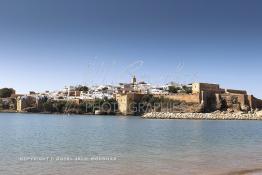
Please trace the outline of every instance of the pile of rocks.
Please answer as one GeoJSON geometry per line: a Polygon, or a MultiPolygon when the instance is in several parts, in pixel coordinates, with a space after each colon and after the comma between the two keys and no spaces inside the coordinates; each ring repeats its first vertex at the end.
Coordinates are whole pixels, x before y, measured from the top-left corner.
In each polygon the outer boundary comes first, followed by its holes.
{"type": "Polygon", "coordinates": [[[262,111],[259,111],[255,113],[245,113],[241,112],[235,113],[219,112],[209,113],[179,113],[161,112],[153,112],[147,113],[142,116],[142,118],[159,119],[185,119],[204,120],[262,120],[262,111]]]}

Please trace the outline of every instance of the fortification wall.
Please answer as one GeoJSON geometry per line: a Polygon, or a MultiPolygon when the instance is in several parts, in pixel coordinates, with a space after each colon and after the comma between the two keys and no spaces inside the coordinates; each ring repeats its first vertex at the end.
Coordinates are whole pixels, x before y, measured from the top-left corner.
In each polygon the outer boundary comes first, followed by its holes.
{"type": "Polygon", "coordinates": [[[161,97],[172,100],[184,101],[188,103],[199,103],[200,105],[201,101],[201,97],[199,93],[194,93],[196,94],[173,94],[161,95],[163,94],[159,95],[158,94],[153,96],[157,97],[161,98],[161,97]]]}
{"type": "Polygon", "coordinates": [[[262,100],[258,99],[256,99],[256,107],[260,109],[262,109],[262,100]]]}
{"type": "Polygon", "coordinates": [[[250,104],[248,96],[244,94],[223,94],[220,96],[224,99],[230,100],[228,99],[236,98],[238,103],[241,105],[246,105],[250,106],[250,104]]]}
{"type": "Polygon", "coordinates": [[[201,91],[215,92],[217,92],[215,93],[220,92],[220,88],[218,84],[214,84],[202,83],[193,83],[192,86],[192,92],[195,93],[201,93],[201,91]]]}
{"type": "Polygon", "coordinates": [[[118,103],[118,108],[119,112],[125,115],[132,115],[134,114],[134,110],[131,108],[133,107],[132,104],[137,103],[147,94],[140,94],[130,93],[128,94],[117,94],[116,96],[116,100],[118,103]]]}
{"type": "MultiPolygon", "coordinates": [[[[203,108],[205,112],[210,112],[222,109],[225,109],[222,107],[226,104],[227,107],[236,110],[243,110],[248,109],[247,106],[254,109],[257,108],[262,109],[262,100],[254,98],[252,95],[241,94],[231,93],[218,93],[207,91],[202,91],[201,93],[187,94],[169,94],[165,95],[161,94],[155,94],[152,96],[159,98],[163,98],[178,101],[183,101],[187,103],[203,104],[203,108]]],[[[116,99],[118,103],[119,112],[125,115],[133,115],[134,113],[133,109],[132,108],[132,104],[140,102],[142,98],[148,98],[146,97],[150,94],[139,94],[132,93],[128,94],[118,94],[116,95],[116,99]]]]}
{"type": "Polygon", "coordinates": [[[22,112],[25,108],[30,107],[36,106],[37,102],[36,98],[34,97],[28,96],[25,98],[18,97],[17,100],[17,111],[21,112],[21,110],[22,112]]]}
{"type": "Polygon", "coordinates": [[[253,105],[252,109],[253,108],[256,109],[254,108],[262,109],[262,100],[256,98],[252,96],[251,101],[252,99],[252,107],[253,105]]]}
{"type": "Polygon", "coordinates": [[[128,112],[127,105],[128,107],[128,102],[127,98],[128,99],[127,95],[122,95],[118,94],[116,97],[116,101],[118,102],[118,108],[119,112],[125,114],[125,116],[128,112]]]}
{"type": "Polygon", "coordinates": [[[247,91],[243,90],[227,89],[224,91],[227,93],[240,94],[242,94],[247,95],[247,91]]]}

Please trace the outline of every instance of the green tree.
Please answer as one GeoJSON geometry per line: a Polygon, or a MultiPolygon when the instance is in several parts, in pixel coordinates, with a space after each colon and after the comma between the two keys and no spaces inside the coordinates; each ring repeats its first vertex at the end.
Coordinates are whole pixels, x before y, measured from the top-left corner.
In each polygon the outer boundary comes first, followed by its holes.
{"type": "Polygon", "coordinates": [[[55,112],[62,113],[64,113],[65,109],[68,104],[66,101],[56,101],[53,103],[53,107],[55,110],[55,112]]]}
{"type": "Polygon", "coordinates": [[[189,94],[192,93],[192,87],[184,86],[183,85],[183,90],[187,93],[189,94]]]}
{"type": "Polygon", "coordinates": [[[0,90],[0,98],[6,98],[11,97],[11,95],[15,93],[15,90],[11,88],[3,88],[1,89],[0,90]]]}
{"type": "Polygon", "coordinates": [[[45,112],[55,112],[55,107],[54,109],[53,104],[51,100],[49,100],[43,103],[43,108],[45,112]]]}
{"type": "Polygon", "coordinates": [[[76,87],[76,90],[79,91],[88,92],[89,90],[90,89],[86,86],[80,86],[76,87]]]}
{"type": "Polygon", "coordinates": [[[177,93],[179,89],[180,91],[181,89],[181,88],[174,86],[169,86],[168,88],[168,92],[171,93],[177,93]]]}

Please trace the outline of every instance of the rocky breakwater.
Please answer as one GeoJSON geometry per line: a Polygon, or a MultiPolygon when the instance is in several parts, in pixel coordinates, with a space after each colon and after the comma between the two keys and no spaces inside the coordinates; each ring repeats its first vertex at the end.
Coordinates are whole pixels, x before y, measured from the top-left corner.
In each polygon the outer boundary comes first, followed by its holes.
{"type": "Polygon", "coordinates": [[[218,112],[210,113],[179,113],[161,112],[153,112],[147,113],[142,116],[142,118],[155,119],[185,119],[204,120],[262,120],[262,111],[258,111],[260,112],[250,113],[244,113],[240,112],[236,113],[218,112]]]}

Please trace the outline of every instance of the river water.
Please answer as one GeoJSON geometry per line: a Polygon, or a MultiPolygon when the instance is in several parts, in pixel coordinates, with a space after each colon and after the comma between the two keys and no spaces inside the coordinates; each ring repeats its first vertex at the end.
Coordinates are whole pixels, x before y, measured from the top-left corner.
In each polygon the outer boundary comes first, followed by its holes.
{"type": "Polygon", "coordinates": [[[262,167],[262,121],[212,121],[190,120],[167,120],[145,119],[138,117],[104,116],[57,115],[37,114],[12,114],[0,113],[0,175],[81,175],[85,174],[104,175],[157,175],[161,174],[172,175],[213,175],[262,174],[260,170],[262,167]]]}

